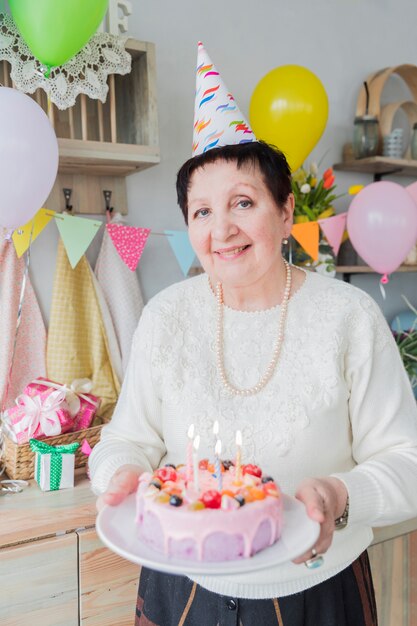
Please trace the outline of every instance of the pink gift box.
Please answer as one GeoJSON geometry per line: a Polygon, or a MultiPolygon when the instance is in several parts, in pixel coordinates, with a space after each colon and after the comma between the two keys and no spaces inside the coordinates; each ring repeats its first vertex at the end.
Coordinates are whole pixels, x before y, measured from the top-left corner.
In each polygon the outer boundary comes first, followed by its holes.
{"type": "Polygon", "coordinates": [[[72,417],[70,429],[62,432],[74,431],[78,431],[89,427],[91,424],[100,405],[100,399],[87,391],[93,386],[89,379],[80,379],[76,380],[69,386],[58,383],[45,378],[39,378],[32,382],[25,388],[24,393],[31,395],[37,395],[37,393],[44,393],[48,390],[52,391],[57,390],[65,392],[69,412],[72,417]]]}
{"type": "Polygon", "coordinates": [[[30,394],[25,392],[16,398],[16,405],[6,411],[3,418],[9,437],[19,444],[27,443],[31,437],[39,439],[68,432],[73,428],[73,418],[70,414],[65,398],[65,393],[52,388],[45,391],[30,394]]]}

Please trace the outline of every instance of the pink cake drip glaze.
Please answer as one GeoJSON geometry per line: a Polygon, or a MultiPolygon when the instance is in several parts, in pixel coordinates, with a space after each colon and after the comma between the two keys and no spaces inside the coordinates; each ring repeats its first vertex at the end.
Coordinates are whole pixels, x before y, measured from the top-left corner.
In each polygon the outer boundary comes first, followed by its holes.
{"type": "MultiPolygon", "coordinates": [[[[248,557],[276,542],[281,534],[282,522],[282,497],[267,496],[262,500],[253,501],[233,510],[214,509],[190,510],[187,505],[197,498],[192,488],[187,490],[183,479],[179,477],[178,484],[183,487],[184,504],[179,507],[159,502],[148,493],[149,483],[152,477],[149,473],[141,476],[137,497],[137,512],[136,521],[140,538],[155,549],[173,557],[192,560],[209,561],[229,560],[248,557]]],[[[217,482],[209,471],[199,470],[200,493],[217,488],[217,482]]],[[[223,489],[237,490],[234,484],[234,472],[232,468],[223,474],[223,489]]],[[[245,480],[249,485],[256,486],[260,484],[260,480],[248,475],[245,480]]]]}

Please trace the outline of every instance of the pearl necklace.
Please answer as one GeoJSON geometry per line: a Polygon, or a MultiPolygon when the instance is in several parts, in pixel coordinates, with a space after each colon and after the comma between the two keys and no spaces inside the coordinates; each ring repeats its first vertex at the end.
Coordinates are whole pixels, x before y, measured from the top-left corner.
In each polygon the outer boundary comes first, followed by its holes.
{"type": "Polygon", "coordinates": [[[220,281],[216,286],[217,312],[216,347],[216,352],[217,364],[222,384],[227,391],[234,395],[243,396],[248,396],[257,394],[263,389],[272,377],[280,355],[284,334],[284,328],[287,312],[288,303],[291,289],[291,268],[287,261],[284,259],[286,271],[286,283],[282,302],[278,327],[278,333],[271,360],[267,367],[266,371],[257,384],[250,388],[242,389],[237,388],[230,383],[225,370],[223,348],[223,290],[220,281]]]}

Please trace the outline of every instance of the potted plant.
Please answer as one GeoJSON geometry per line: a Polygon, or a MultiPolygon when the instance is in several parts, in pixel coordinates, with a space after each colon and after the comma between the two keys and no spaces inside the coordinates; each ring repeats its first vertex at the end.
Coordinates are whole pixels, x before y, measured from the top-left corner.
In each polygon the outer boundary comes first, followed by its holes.
{"type": "Polygon", "coordinates": [[[403,328],[399,316],[396,317],[392,325],[393,329],[393,334],[403,362],[406,371],[410,379],[411,385],[414,391],[414,394],[417,399],[417,309],[414,308],[405,296],[402,296],[408,307],[415,316],[409,328],[403,328]]]}
{"type": "MultiPolygon", "coordinates": [[[[344,194],[338,195],[334,192],[336,188],[333,168],[328,168],[319,178],[317,165],[313,161],[307,169],[303,166],[292,175],[292,190],[295,198],[294,223],[308,222],[330,217],[336,214],[333,202],[344,194]]],[[[317,261],[313,261],[298,243],[293,240],[291,244],[292,259],[295,264],[311,266],[317,271],[333,277],[336,272],[336,265],[334,251],[325,238],[321,236],[319,243],[319,256],[317,261]]]]}

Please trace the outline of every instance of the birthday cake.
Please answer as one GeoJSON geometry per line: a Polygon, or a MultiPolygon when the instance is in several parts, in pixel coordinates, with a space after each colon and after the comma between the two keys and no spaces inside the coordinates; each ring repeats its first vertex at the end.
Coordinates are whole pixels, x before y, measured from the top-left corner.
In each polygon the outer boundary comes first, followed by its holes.
{"type": "Polygon", "coordinates": [[[213,465],[206,460],[201,460],[198,467],[198,476],[190,480],[185,466],[166,465],[152,473],[145,473],[141,475],[136,498],[136,521],[140,540],[151,547],[169,557],[194,561],[225,561],[250,557],[276,542],[280,538],[282,523],[282,496],[279,488],[271,477],[262,475],[261,469],[255,465],[242,465],[237,474],[233,461],[222,461],[220,482],[213,465]]]}

